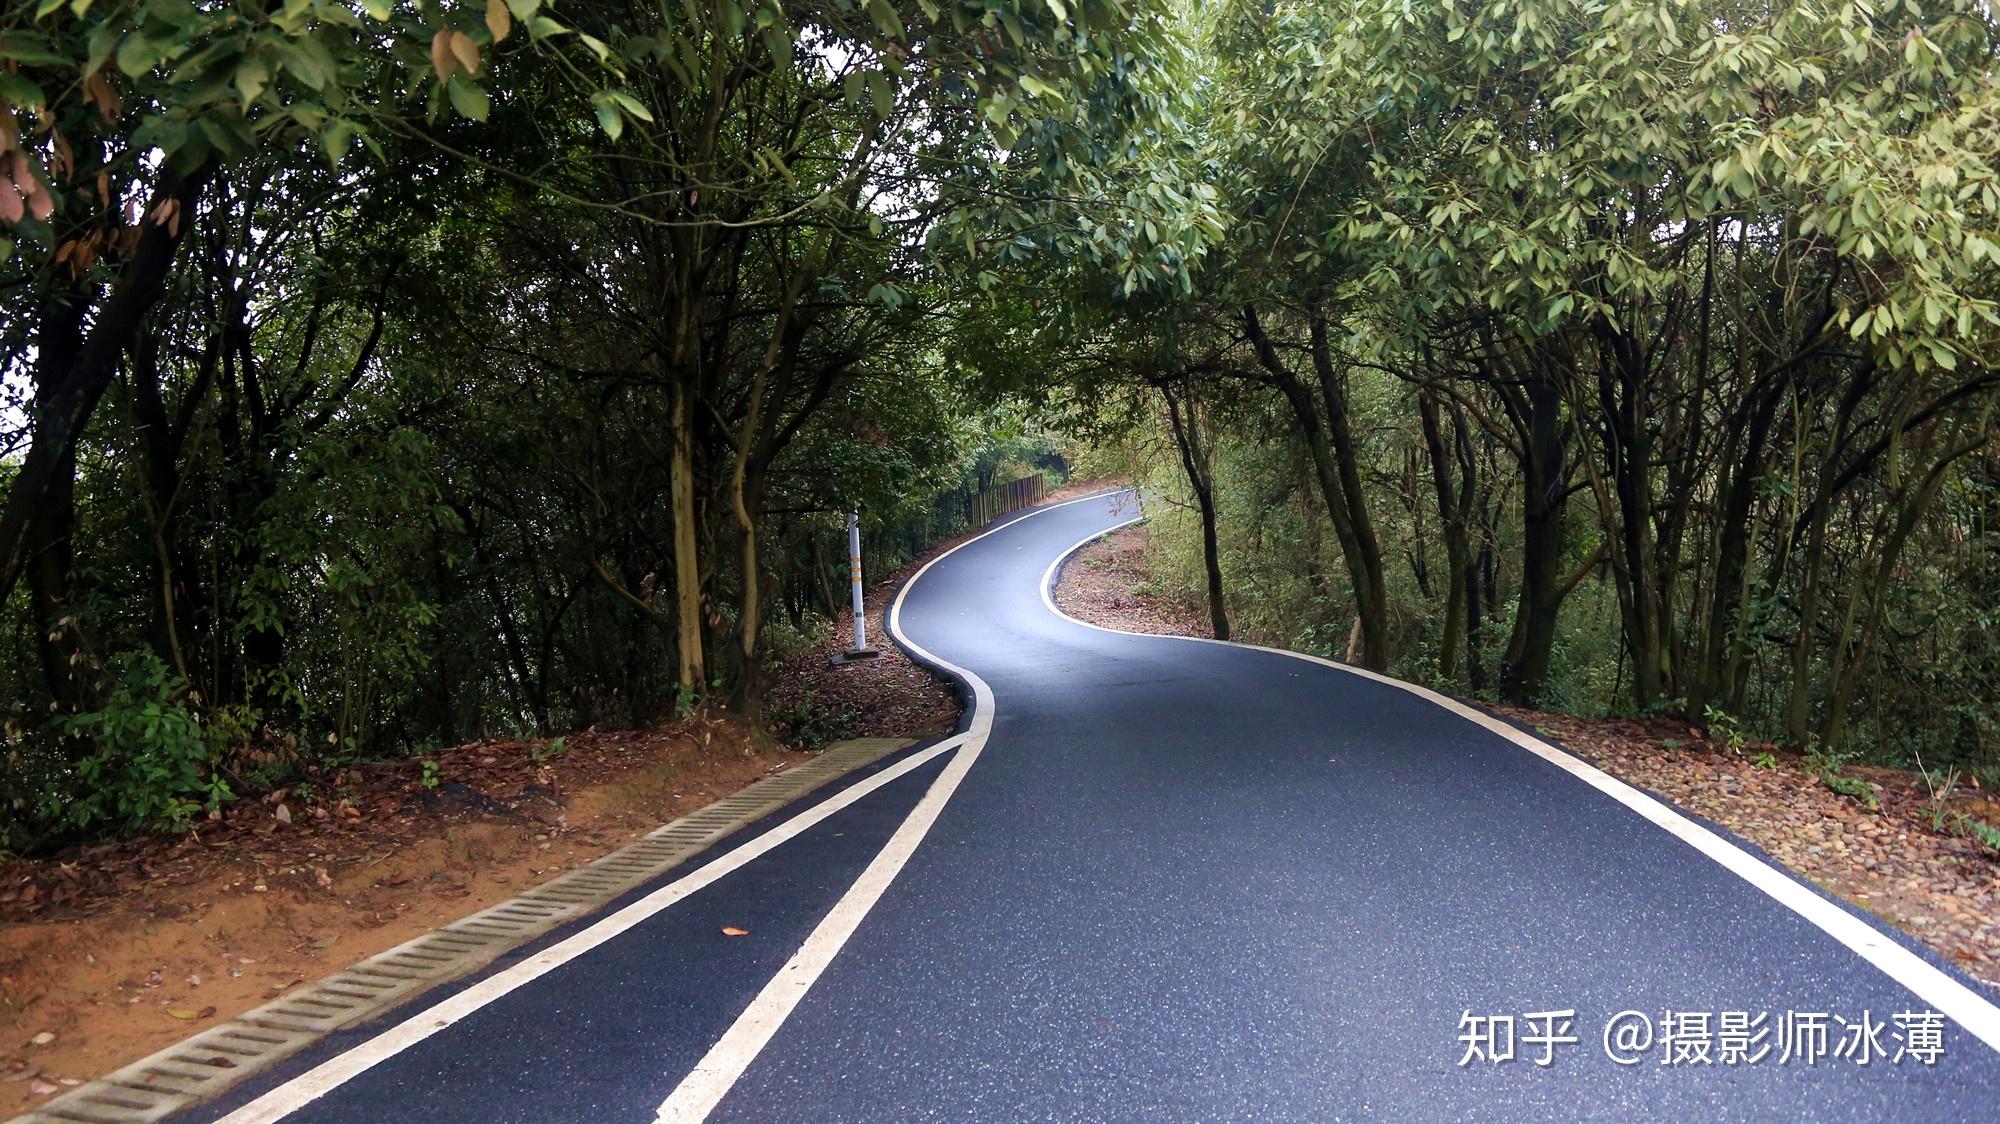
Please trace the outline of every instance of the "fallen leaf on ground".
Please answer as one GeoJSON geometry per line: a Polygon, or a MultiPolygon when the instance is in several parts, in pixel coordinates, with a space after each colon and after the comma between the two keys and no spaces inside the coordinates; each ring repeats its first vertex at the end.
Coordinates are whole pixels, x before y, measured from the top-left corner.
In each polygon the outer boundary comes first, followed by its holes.
{"type": "Polygon", "coordinates": [[[732,926],[725,926],[720,930],[725,936],[734,937],[738,937],[748,935],[748,930],[732,926]]]}

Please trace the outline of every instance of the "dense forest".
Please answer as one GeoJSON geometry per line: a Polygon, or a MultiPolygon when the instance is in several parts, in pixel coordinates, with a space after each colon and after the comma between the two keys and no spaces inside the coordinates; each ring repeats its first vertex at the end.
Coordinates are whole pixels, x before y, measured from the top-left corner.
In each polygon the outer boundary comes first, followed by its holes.
{"type": "Polygon", "coordinates": [[[836,611],[843,512],[858,507],[886,565],[962,528],[965,492],[1058,463],[1058,447],[1136,475],[1166,503],[1154,547],[1176,591],[1206,604],[1218,634],[1282,641],[1479,697],[1582,711],[1667,711],[1748,736],[2000,777],[2000,451],[1989,428],[2000,383],[2000,28],[1985,3],[1543,0],[1493,4],[1148,0],[663,0],[19,0],[0,19],[0,700],[6,847],[32,848],[87,832],[171,824],[328,762],[411,753],[484,733],[650,723],[702,704],[757,711],[766,659],[836,611]]]}
{"type": "Polygon", "coordinates": [[[1474,696],[1582,712],[1678,712],[1728,739],[1769,738],[1804,749],[1830,772],[1852,756],[2000,779],[1999,448],[1994,439],[2000,250],[1995,20],[1983,4],[1447,4],[1417,15],[1393,5],[1295,5],[1216,19],[1202,56],[1214,91],[1192,152],[1227,203],[1224,235],[1183,295],[1121,324],[1128,407],[1154,418],[1143,465],[1178,502],[1161,550],[1177,589],[1208,602],[1215,628],[1329,653],[1474,696]]]}

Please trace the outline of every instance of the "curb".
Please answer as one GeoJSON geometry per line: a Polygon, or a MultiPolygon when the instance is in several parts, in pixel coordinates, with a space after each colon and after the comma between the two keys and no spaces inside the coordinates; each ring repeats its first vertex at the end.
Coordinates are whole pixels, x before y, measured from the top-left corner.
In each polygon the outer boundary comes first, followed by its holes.
{"type": "Polygon", "coordinates": [[[861,738],[835,743],[816,757],[661,826],[640,839],[547,882],[315,981],[13,1117],[14,1124],[138,1124],[157,1120],[218,1095],[332,1033],[387,1012],[439,984],[468,975],[545,932],[597,910],[638,885],[668,871],[734,831],[847,774],[917,744],[916,738],[861,738]]]}

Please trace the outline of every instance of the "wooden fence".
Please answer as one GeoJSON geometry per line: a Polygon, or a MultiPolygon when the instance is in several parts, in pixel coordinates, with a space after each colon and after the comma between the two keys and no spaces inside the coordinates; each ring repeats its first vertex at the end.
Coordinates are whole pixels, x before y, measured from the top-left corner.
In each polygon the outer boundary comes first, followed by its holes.
{"type": "MultiPolygon", "coordinates": [[[[868,576],[888,574],[943,541],[982,528],[992,520],[1043,501],[1050,491],[1046,477],[1036,474],[984,490],[956,489],[937,495],[929,508],[863,534],[863,570],[868,576]]],[[[844,594],[847,571],[844,535],[829,534],[812,553],[812,565],[826,565],[827,590],[844,594]]]]}
{"type": "Polygon", "coordinates": [[[972,529],[977,529],[997,518],[1041,502],[1049,494],[1046,478],[1038,473],[975,493],[971,496],[969,524],[972,529]]]}

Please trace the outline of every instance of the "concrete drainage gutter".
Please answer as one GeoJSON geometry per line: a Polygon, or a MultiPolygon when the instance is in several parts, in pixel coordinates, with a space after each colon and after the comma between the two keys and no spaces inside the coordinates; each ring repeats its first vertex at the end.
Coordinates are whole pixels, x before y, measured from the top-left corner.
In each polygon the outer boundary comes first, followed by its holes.
{"type": "Polygon", "coordinates": [[[18,1124],[130,1124],[153,1121],[215,1096],[334,1031],[378,1016],[434,985],[469,974],[542,933],[594,911],[626,891],[674,867],[729,833],[848,773],[916,744],[916,739],[864,738],[835,743],[816,757],[652,831],[639,840],[539,886],[323,978],[51,1100],[13,1119],[18,1124]]]}

